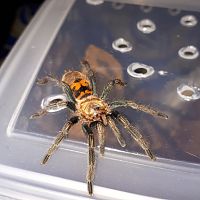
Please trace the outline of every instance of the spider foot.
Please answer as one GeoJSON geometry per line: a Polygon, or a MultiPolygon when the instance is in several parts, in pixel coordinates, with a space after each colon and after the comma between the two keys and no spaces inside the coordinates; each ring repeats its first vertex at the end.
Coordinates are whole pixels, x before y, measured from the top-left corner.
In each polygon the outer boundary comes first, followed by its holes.
{"type": "Polygon", "coordinates": [[[89,195],[93,195],[93,183],[90,181],[87,182],[88,190],[89,195]]]}
{"type": "Polygon", "coordinates": [[[50,155],[48,154],[46,155],[45,156],[41,163],[42,165],[46,164],[50,157],[50,155]]]}
{"type": "Polygon", "coordinates": [[[158,118],[159,117],[166,119],[168,119],[168,115],[164,114],[166,113],[158,112],[157,116],[158,114],[158,118]]]}
{"type": "Polygon", "coordinates": [[[156,159],[156,158],[152,152],[150,151],[152,150],[147,149],[146,151],[145,149],[145,153],[149,156],[150,159],[155,161],[156,159]]]}

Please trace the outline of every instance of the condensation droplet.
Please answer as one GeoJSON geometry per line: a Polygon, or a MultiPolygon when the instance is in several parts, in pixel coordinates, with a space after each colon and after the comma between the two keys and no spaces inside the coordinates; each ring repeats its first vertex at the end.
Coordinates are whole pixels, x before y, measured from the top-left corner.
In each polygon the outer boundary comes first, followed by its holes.
{"type": "Polygon", "coordinates": [[[136,78],[137,78],[141,79],[146,78],[152,75],[153,75],[154,71],[154,68],[151,66],[146,65],[141,63],[131,63],[127,68],[127,70],[128,74],[136,78]]]}
{"type": "Polygon", "coordinates": [[[159,69],[158,74],[162,76],[166,76],[168,73],[169,72],[162,70],[160,70],[159,69]]]}
{"type": "Polygon", "coordinates": [[[196,100],[200,98],[200,89],[197,87],[185,84],[181,84],[181,85],[177,87],[177,92],[178,94],[183,100],[188,101],[196,100]]]}

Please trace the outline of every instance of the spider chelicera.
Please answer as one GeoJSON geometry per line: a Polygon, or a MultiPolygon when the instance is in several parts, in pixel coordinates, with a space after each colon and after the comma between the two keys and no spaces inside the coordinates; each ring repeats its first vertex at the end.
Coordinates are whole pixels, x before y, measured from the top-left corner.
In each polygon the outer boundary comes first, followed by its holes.
{"type": "Polygon", "coordinates": [[[115,109],[119,107],[130,107],[136,110],[142,111],[152,115],[167,119],[167,115],[148,106],[138,104],[130,100],[119,100],[111,102],[107,101],[107,96],[114,86],[117,85],[124,86],[125,84],[119,79],[112,80],[105,86],[101,95],[97,96],[95,77],[88,61],[84,60],[81,63],[85,73],[77,71],[65,71],[60,81],[54,75],[48,75],[37,81],[37,84],[43,85],[48,83],[50,81],[55,82],[58,86],[62,88],[63,92],[67,95],[68,101],[61,99],[51,101],[46,107],[41,109],[29,118],[34,119],[40,117],[48,113],[49,109],[56,109],[62,107],[66,108],[73,112],[74,116],[69,119],[64,125],[46,154],[41,162],[45,165],[53,153],[58,147],[62,140],[68,136],[68,133],[72,126],[80,121],[82,124],[82,129],[87,138],[88,144],[88,163],[86,179],[87,180],[88,192],[91,196],[93,193],[93,184],[95,173],[95,144],[93,128],[96,128],[98,134],[99,148],[100,155],[104,156],[105,142],[105,127],[109,126],[112,130],[119,143],[124,148],[126,145],[125,141],[116,124],[116,122],[121,124],[145,152],[148,157],[152,160],[156,159],[147,142],[136,127],[129,122],[127,118],[115,109]]]}

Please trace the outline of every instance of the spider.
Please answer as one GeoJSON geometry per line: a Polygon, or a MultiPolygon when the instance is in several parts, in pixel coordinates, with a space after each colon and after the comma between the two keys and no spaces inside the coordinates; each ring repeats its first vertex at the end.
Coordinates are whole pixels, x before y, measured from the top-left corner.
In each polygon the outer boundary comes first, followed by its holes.
{"type": "Polygon", "coordinates": [[[142,105],[129,100],[119,100],[111,102],[107,101],[107,97],[109,93],[115,85],[125,86],[125,83],[118,79],[111,80],[104,88],[102,94],[98,97],[96,90],[96,83],[94,74],[87,60],[82,60],[81,65],[84,72],[74,71],[65,71],[60,81],[54,75],[49,75],[37,80],[37,84],[42,85],[46,84],[51,81],[57,84],[64,92],[67,95],[68,101],[64,100],[55,100],[50,102],[46,107],[41,109],[29,118],[34,119],[40,117],[48,113],[49,109],[55,109],[63,107],[68,109],[75,114],[66,122],[53,143],[44,157],[41,164],[46,164],[53,153],[58,147],[62,140],[68,136],[68,133],[72,126],[80,121],[82,124],[82,131],[86,134],[88,145],[88,162],[86,179],[89,196],[93,194],[93,185],[95,173],[95,165],[96,161],[95,156],[95,144],[93,128],[96,128],[98,134],[99,150],[100,155],[104,156],[105,142],[105,127],[109,126],[112,130],[119,143],[122,147],[126,147],[126,143],[116,124],[116,122],[121,124],[144,151],[148,157],[152,160],[156,159],[147,142],[136,127],[129,122],[127,118],[115,109],[119,107],[130,107],[136,110],[142,111],[154,116],[156,116],[167,119],[167,115],[148,106],[142,105]]]}

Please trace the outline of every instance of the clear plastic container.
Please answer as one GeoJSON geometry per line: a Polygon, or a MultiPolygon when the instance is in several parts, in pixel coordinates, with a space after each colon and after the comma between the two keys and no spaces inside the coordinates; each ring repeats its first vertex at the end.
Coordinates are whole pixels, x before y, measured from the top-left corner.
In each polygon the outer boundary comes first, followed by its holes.
{"type": "MultiPolygon", "coordinates": [[[[199,77],[200,73],[199,68],[200,62],[198,53],[200,42],[199,38],[200,32],[199,24],[200,16],[199,12],[180,10],[181,6],[176,9],[172,9],[173,5],[168,5],[169,8],[159,8],[159,3],[153,7],[140,5],[105,2],[94,4],[89,1],[46,1],[12,51],[5,62],[0,74],[0,96],[1,100],[0,133],[0,195],[21,199],[33,198],[38,199],[127,199],[149,199],[153,198],[170,199],[199,199],[200,169],[200,138],[199,134],[200,122],[200,101],[198,97],[200,89],[199,77]],[[63,142],[59,149],[45,166],[40,165],[41,160],[60,129],[71,115],[65,110],[50,113],[42,118],[35,120],[29,119],[32,114],[40,109],[42,99],[54,95],[62,94],[61,89],[51,84],[44,86],[39,86],[35,83],[36,79],[51,73],[61,77],[65,70],[80,70],[80,61],[83,57],[87,58],[95,72],[97,83],[97,90],[100,95],[104,86],[110,79],[119,78],[123,79],[128,85],[124,88],[116,87],[109,96],[109,100],[118,99],[132,99],[137,102],[151,106],[164,112],[170,116],[168,120],[153,117],[147,114],[135,111],[131,108],[119,109],[119,111],[125,113],[129,120],[136,125],[144,136],[149,142],[152,150],[158,159],[154,162],[148,159],[137,143],[133,141],[122,127],[121,130],[127,144],[125,148],[120,147],[112,132],[106,128],[106,150],[104,158],[97,156],[97,163],[94,193],[93,197],[88,197],[85,179],[87,160],[87,148],[86,139],[81,130],[80,124],[74,127],[70,132],[69,138],[63,142]]],[[[98,156],[98,147],[96,152],[98,156]]]]}

